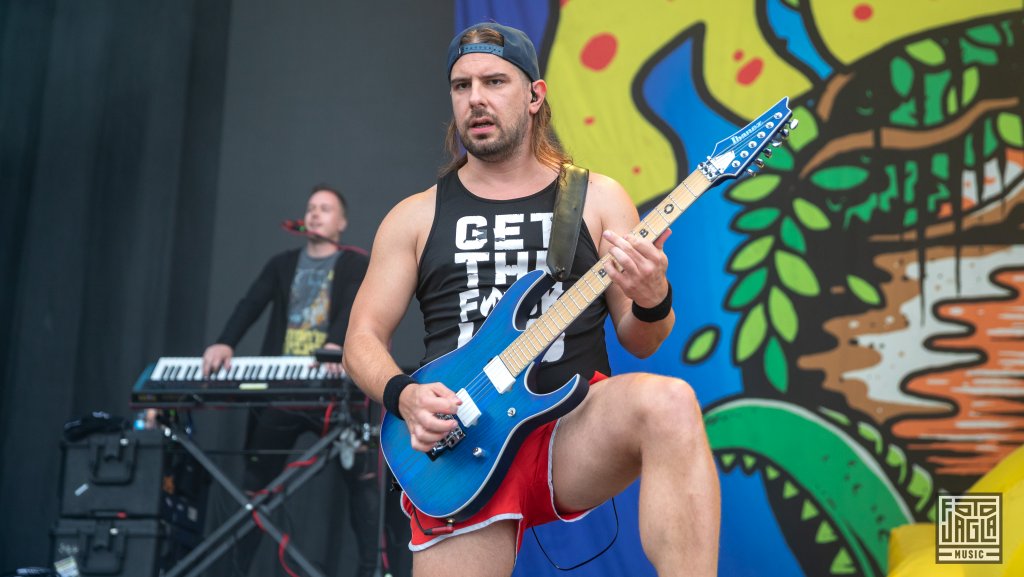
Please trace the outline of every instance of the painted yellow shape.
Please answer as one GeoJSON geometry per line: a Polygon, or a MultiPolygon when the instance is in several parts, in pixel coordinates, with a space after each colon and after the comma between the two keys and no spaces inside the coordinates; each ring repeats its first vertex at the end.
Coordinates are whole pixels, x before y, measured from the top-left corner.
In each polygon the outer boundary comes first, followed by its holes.
{"type": "MultiPolygon", "coordinates": [[[[723,2],[649,0],[630,2],[618,0],[568,1],[562,8],[545,75],[549,84],[555,130],[578,164],[606,174],[623,184],[638,204],[669,192],[694,166],[679,168],[669,140],[639,112],[634,97],[640,72],[659,53],[678,43],[679,36],[703,28],[703,45],[695,48],[694,54],[703,54],[703,62],[695,63],[713,100],[733,114],[749,121],[785,95],[795,98],[810,88],[810,81],[774,53],[757,24],[754,0],[731,0],[723,2]],[[599,34],[611,34],[616,38],[617,51],[608,66],[600,70],[586,68],[580,58],[589,41],[599,34]],[[737,72],[755,57],[764,63],[760,76],[748,86],[736,82],[737,72]],[[741,49],[744,57],[737,61],[732,56],[741,49]]],[[[711,152],[707,151],[690,151],[692,164],[711,152]]],[[[713,135],[714,141],[729,135],[713,135]]]]}
{"type": "Polygon", "coordinates": [[[917,33],[983,17],[1015,11],[1019,13],[1024,7],[1022,0],[803,0],[809,3],[814,22],[827,49],[842,63],[850,64],[890,43],[917,33]],[[871,13],[869,18],[861,20],[853,16],[858,7],[867,7],[871,13]]]}
{"type": "Polygon", "coordinates": [[[921,523],[897,527],[891,532],[889,550],[889,577],[1017,577],[1024,574],[1024,447],[1016,450],[1005,458],[968,490],[968,493],[1002,492],[1002,563],[973,565],[939,564],[935,563],[935,525],[931,523],[921,523]]]}

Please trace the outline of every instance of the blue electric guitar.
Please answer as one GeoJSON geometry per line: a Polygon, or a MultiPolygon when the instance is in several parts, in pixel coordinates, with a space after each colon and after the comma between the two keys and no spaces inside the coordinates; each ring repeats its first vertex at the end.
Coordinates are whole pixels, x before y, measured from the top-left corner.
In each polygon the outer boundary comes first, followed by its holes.
{"type": "MultiPolygon", "coordinates": [[[[603,293],[610,283],[606,270],[610,256],[602,258],[524,331],[518,327],[539,296],[551,286],[551,279],[540,269],[522,277],[510,287],[468,344],[420,368],[412,376],[419,383],[442,382],[463,401],[456,416],[459,425],[427,453],[412,449],[406,423],[390,414],[384,416],[381,432],[382,451],[399,484],[415,506],[431,517],[460,521],[476,513],[496,491],[524,438],[538,426],[569,413],[585,398],[588,387],[578,374],[560,388],[542,396],[528,390],[534,363],[575,318],[603,293]]],[[[634,228],[632,234],[654,240],[706,190],[764,164],[759,155],[771,156],[769,145],[778,146],[794,126],[786,97],[738,132],[717,143],[713,153],[634,228]]]]}

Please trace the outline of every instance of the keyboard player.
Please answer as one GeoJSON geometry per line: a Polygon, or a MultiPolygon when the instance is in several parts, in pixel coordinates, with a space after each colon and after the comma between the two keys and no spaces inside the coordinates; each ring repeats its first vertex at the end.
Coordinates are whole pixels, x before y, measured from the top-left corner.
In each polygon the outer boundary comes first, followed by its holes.
{"type": "MultiPolygon", "coordinates": [[[[347,225],[347,205],[341,193],[329,186],[316,186],[308,198],[304,220],[305,246],[272,257],[238,303],[216,342],[206,349],[203,356],[203,375],[230,368],[235,346],[270,304],[270,315],[261,350],[263,356],[292,355],[311,355],[318,347],[341,349],[353,300],[366,271],[368,260],[364,252],[341,246],[340,238],[347,225]]],[[[358,577],[372,577],[376,565],[377,543],[375,522],[379,510],[376,453],[358,453],[352,468],[341,470],[350,494],[350,521],[357,538],[359,554],[358,577]]],[[[309,430],[319,435],[323,428],[323,415],[319,412],[262,408],[252,410],[245,447],[248,451],[292,449],[300,435],[309,430]]],[[[277,453],[261,455],[248,453],[243,484],[248,491],[262,490],[286,465],[287,455],[277,453]]],[[[322,550],[335,553],[341,529],[335,503],[343,503],[344,499],[333,499],[325,509],[325,522],[329,528],[322,537],[330,541],[322,550]]],[[[247,571],[260,538],[259,532],[252,532],[236,546],[235,558],[244,575],[247,571]]],[[[320,561],[330,576],[338,573],[336,553],[320,561]]]]}

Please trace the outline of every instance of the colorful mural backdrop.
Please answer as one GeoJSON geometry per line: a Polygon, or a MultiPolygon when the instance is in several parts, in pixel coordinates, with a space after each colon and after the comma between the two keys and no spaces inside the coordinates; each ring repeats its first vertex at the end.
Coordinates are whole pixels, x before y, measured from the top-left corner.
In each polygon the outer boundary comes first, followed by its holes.
{"type": "MultiPolygon", "coordinates": [[[[634,360],[612,344],[616,371],[646,370],[682,376],[694,386],[705,408],[707,429],[719,466],[724,498],[720,575],[885,575],[890,528],[933,518],[937,493],[962,491],[1024,440],[1024,148],[1022,133],[1024,89],[1024,20],[1021,0],[812,0],[479,2],[457,1],[456,29],[488,18],[525,29],[538,46],[558,134],[577,162],[623,182],[642,210],[676,186],[720,141],[787,94],[800,125],[758,176],[707,192],[676,224],[666,247],[680,321],[655,358],[634,360]]],[[[614,538],[614,547],[575,573],[581,575],[654,575],[638,544],[635,487],[576,525],[548,525],[527,536],[516,575],[552,574],[595,555],[614,538]]]]}

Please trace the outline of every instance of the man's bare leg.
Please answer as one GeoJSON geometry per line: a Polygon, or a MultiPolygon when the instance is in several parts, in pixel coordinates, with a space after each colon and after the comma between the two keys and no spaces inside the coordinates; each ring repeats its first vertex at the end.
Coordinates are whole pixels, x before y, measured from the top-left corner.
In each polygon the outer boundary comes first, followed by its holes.
{"type": "Polygon", "coordinates": [[[678,379],[646,374],[629,374],[611,378],[593,386],[583,404],[561,421],[555,436],[553,473],[556,501],[560,510],[574,511],[592,508],[622,491],[640,475],[640,533],[645,552],[661,577],[688,575],[712,576],[716,574],[720,516],[720,499],[717,473],[708,444],[698,403],[690,386],[678,379]]]}
{"type": "Polygon", "coordinates": [[[481,529],[449,538],[424,550],[413,554],[413,577],[509,577],[514,567],[516,552],[516,542],[517,530],[515,521],[500,521],[481,529]]]}

